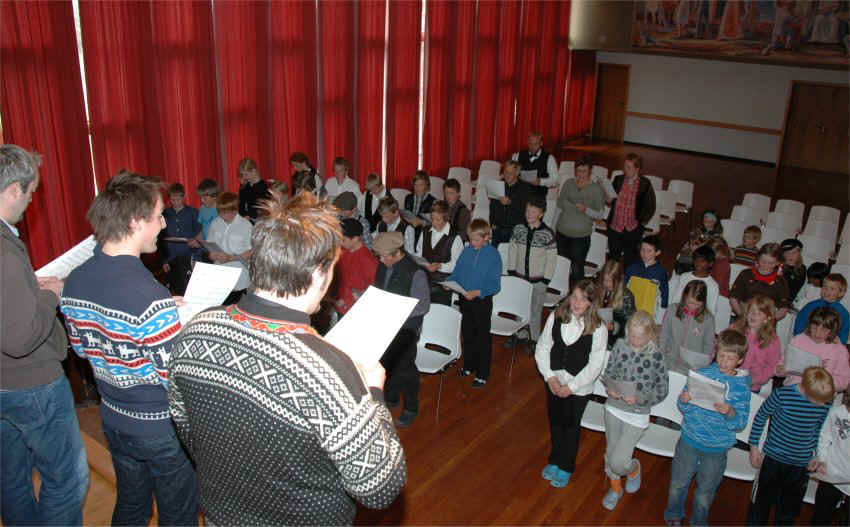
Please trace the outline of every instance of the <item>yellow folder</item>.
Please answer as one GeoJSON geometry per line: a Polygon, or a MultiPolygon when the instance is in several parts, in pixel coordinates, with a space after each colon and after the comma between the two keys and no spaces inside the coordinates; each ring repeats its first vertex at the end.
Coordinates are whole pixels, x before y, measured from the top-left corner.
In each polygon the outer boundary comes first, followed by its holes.
{"type": "Polygon", "coordinates": [[[643,310],[652,315],[654,315],[659,287],[658,284],[648,279],[635,276],[631,276],[628,285],[629,290],[633,293],[637,310],[643,310]]]}

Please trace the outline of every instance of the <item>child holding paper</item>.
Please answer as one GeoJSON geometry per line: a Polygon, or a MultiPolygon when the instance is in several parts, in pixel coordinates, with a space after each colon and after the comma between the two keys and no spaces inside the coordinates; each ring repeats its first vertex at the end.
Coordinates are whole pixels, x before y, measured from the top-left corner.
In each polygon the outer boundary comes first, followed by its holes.
{"type": "Polygon", "coordinates": [[[747,352],[747,341],[745,336],[730,328],[720,334],[717,341],[716,362],[699,370],[699,374],[724,383],[727,387],[727,395],[724,403],[716,403],[714,411],[691,404],[687,384],[679,397],[678,406],[683,415],[681,432],[672,462],[671,475],[667,505],[664,514],[667,525],[680,526],[685,515],[685,504],[692,480],[696,477],[696,485],[690,521],[690,525],[707,525],[707,518],[716,490],[723,478],[727,461],[727,453],[736,443],[736,432],[743,430],[748,422],[751,380],[746,371],[739,369],[747,352]]]}
{"type": "Polygon", "coordinates": [[[219,195],[216,201],[218,215],[211,223],[206,241],[217,244],[222,251],[210,251],[210,258],[214,263],[243,269],[232,294],[224,302],[228,305],[237,302],[244,291],[250,284],[248,269],[243,265],[242,260],[251,257],[251,239],[252,225],[246,218],[238,214],[239,199],[234,193],[226,192],[219,195]]]}
{"type": "Polygon", "coordinates": [[[822,426],[830,409],[830,404],[834,396],[834,384],[831,376],[823,367],[808,367],[803,373],[801,384],[775,389],[760,408],[753,421],[749,439],[751,464],[759,470],[747,516],[747,525],[766,525],[771,509],[776,503],[775,520],[776,525],[793,525],[799,513],[809,477],[808,472],[817,470],[820,464],[814,455],[822,426]],[[768,417],[770,421],[763,450],[758,445],[768,417]]]}
{"type": "MultiPolygon", "coordinates": [[[[786,351],[787,353],[792,347],[820,358],[822,366],[832,375],[836,391],[840,392],[845,391],[850,383],[850,367],[847,348],[838,341],[838,333],[841,323],[838,313],[830,307],[819,307],[814,310],[809,317],[805,331],[791,340],[786,351]]],[[[801,380],[801,376],[789,374],[786,370],[783,359],[776,369],[777,376],[786,377],[784,384],[789,385],[798,384],[801,380]]]]}
{"type": "Polygon", "coordinates": [[[464,346],[464,360],[463,367],[460,371],[460,376],[469,376],[474,374],[473,387],[484,387],[489,377],[492,345],[490,332],[492,311],[492,297],[500,291],[502,264],[499,252],[490,244],[491,228],[486,220],[478,218],[471,222],[468,229],[469,243],[462,251],[448,280],[456,282],[467,291],[460,299],[460,310],[462,315],[461,328],[464,346]]]}
{"type": "Polygon", "coordinates": [[[711,363],[714,349],[715,333],[715,324],[713,316],[706,308],[707,286],[702,280],[692,280],[686,284],[682,293],[682,300],[677,304],[671,304],[665,316],[662,327],[660,343],[660,348],[667,360],[668,369],[687,375],[688,370],[697,370],[711,363]]]}
{"type": "Polygon", "coordinates": [[[641,484],[641,467],[639,461],[632,456],[635,447],[649,426],[649,415],[650,407],[661,402],[667,395],[669,383],[667,369],[663,354],[659,350],[656,343],[657,335],[653,319],[645,310],[635,312],[626,325],[627,339],[618,339],[611,353],[603,378],[607,388],[607,398],[604,417],[606,442],[605,471],[610,480],[610,488],[601,502],[606,509],[613,510],[624,492],[637,493],[641,484]],[[626,475],[625,490],[620,479],[626,475]]]}
{"type": "Polygon", "coordinates": [[[776,306],[771,298],[761,294],[756,294],[745,304],[742,315],[732,326],[747,337],[748,345],[748,352],[742,367],[749,371],[752,381],[752,392],[759,392],[762,386],[772,378],[781,359],[780,342],[775,330],[776,326],[776,306]]]}
{"type": "MultiPolygon", "coordinates": [[[[817,472],[833,475],[846,482],[850,482],[850,418],[850,391],[845,391],[840,404],[833,405],[821,430],[817,451],[817,458],[819,462],[817,472]]],[[[839,501],[845,500],[845,509],[848,505],[847,500],[850,495],[850,483],[840,483],[834,484],[820,481],[815,498],[814,510],[811,525],[831,525],[833,516],[839,501]]]]}

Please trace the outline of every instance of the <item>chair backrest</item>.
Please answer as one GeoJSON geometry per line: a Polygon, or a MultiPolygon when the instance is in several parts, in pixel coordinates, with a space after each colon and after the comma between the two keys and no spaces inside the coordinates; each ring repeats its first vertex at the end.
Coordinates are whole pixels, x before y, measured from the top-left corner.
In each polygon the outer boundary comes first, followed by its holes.
{"type": "Polygon", "coordinates": [[[802,228],[805,207],[804,203],[796,200],[780,199],[775,203],[774,211],[777,212],[791,215],[797,219],[796,230],[802,228]]]}
{"type": "Polygon", "coordinates": [[[748,441],[754,418],[761,406],[766,399],[757,393],[751,393],[748,420],[746,425],[741,432],[736,433],[736,438],[741,441],[747,443],[748,441]]]}
{"type": "Polygon", "coordinates": [[[461,187],[460,196],[461,201],[469,207],[473,206],[472,199],[472,191],[473,187],[471,179],[471,172],[468,168],[462,167],[450,167],[447,179],[456,179],[459,183],[461,187]]]}
{"type": "Polygon", "coordinates": [[[793,336],[793,330],[797,314],[790,310],[782,319],[777,322],[776,327],[776,333],[780,341],[781,350],[785,350],[788,343],[793,336]]]}
{"type": "Polygon", "coordinates": [[[407,195],[411,194],[410,190],[399,188],[390,189],[390,194],[395,198],[399,205],[400,209],[404,207],[404,200],[407,195]]]}
{"type": "Polygon", "coordinates": [[[660,233],[661,221],[660,209],[656,206],[655,212],[650,220],[646,225],[645,235],[654,235],[660,233]]]}
{"type": "Polygon", "coordinates": [[[575,176],[575,161],[562,161],[559,168],[559,175],[562,180],[576,177],[575,176]]]}
{"type": "Polygon", "coordinates": [[[522,321],[526,322],[530,319],[531,305],[532,287],[531,283],[518,277],[510,276],[501,276],[501,290],[493,298],[493,315],[500,313],[508,313],[518,317],[522,321]]]}
{"type": "Polygon", "coordinates": [[[830,255],[835,247],[832,241],[805,234],[801,234],[797,238],[803,245],[802,253],[804,257],[804,261],[808,264],[819,262],[828,263],[830,255]]]}
{"type": "Polygon", "coordinates": [[[825,221],[810,219],[807,223],[803,233],[804,234],[825,240],[831,241],[833,245],[836,244],[838,232],[838,224],[827,221],[825,221]]]}
{"type": "Polygon", "coordinates": [[[762,235],[759,244],[763,245],[767,243],[780,243],[784,240],[790,238],[795,238],[795,233],[791,230],[786,230],[774,227],[764,226],[760,228],[762,235]]]}
{"type": "Polygon", "coordinates": [[[836,256],[836,264],[850,264],[850,243],[842,243],[841,247],[836,256]]]}
{"type": "Polygon", "coordinates": [[[597,269],[601,269],[605,262],[606,258],[607,245],[608,241],[607,236],[603,234],[594,231],[591,235],[591,244],[586,259],[586,263],[595,265],[597,269]]]}
{"type": "Polygon", "coordinates": [[[663,186],[663,178],[653,175],[644,175],[645,178],[649,180],[653,188],[657,191],[662,190],[663,186]]]}
{"type": "Polygon", "coordinates": [[[743,231],[749,226],[749,224],[733,219],[721,219],[721,224],[723,228],[723,236],[730,248],[736,247],[742,244],[743,231]]]}
{"type": "Polygon", "coordinates": [[[651,408],[650,413],[651,415],[664,418],[679,424],[682,422],[682,415],[678,408],[677,403],[679,396],[687,381],[686,376],[674,371],[668,371],[669,379],[668,393],[664,400],[651,408]]]}
{"type": "Polygon", "coordinates": [[[450,362],[459,358],[461,354],[461,312],[441,304],[432,304],[428,313],[424,316],[421,333],[418,341],[416,363],[419,370],[425,373],[434,373],[450,362]],[[448,355],[440,351],[436,351],[428,347],[429,345],[438,347],[449,351],[448,355]]]}
{"type": "Polygon", "coordinates": [[[841,232],[839,239],[839,243],[850,243],[850,214],[849,212],[845,219],[841,232]]]}
{"type": "Polygon", "coordinates": [[[743,222],[749,225],[758,225],[762,223],[763,219],[770,213],[766,210],[762,212],[744,205],[735,205],[732,210],[731,219],[743,222]]]}
{"type": "Polygon", "coordinates": [[[666,190],[655,190],[657,207],[660,209],[660,215],[671,220],[675,218],[676,210],[676,196],[672,191],[666,190]]]}
{"type": "MultiPolygon", "coordinates": [[[[850,264],[840,262],[833,265],[830,270],[832,274],[833,273],[842,274],[850,283],[850,264]]],[[[845,294],[845,298],[850,298],[850,293],[845,294]]]]}
{"type": "Polygon", "coordinates": [[[445,182],[443,178],[432,176],[429,177],[430,185],[430,192],[436,199],[440,200],[444,199],[444,193],[443,189],[445,182]]]}
{"type": "Polygon", "coordinates": [[[723,296],[718,296],[715,311],[715,323],[716,333],[718,334],[727,328],[730,324],[732,312],[730,302],[728,298],[723,296]]]}
{"type": "Polygon", "coordinates": [[[771,198],[766,195],[755,193],[746,193],[743,198],[742,205],[759,211],[763,211],[765,217],[770,210],[771,198]]]}
{"type": "Polygon", "coordinates": [[[505,242],[500,244],[497,249],[500,255],[502,262],[502,275],[508,275],[508,263],[509,247],[509,243],[505,242]]]}
{"type": "Polygon", "coordinates": [[[693,202],[694,185],[692,182],[681,180],[671,180],[668,184],[668,190],[674,193],[676,197],[676,203],[684,205],[687,209],[691,209],[693,202]]]}
{"type": "Polygon", "coordinates": [[[479,168],[478,175],[479,180],[482,176],[497,177],[500,173],[501,169],[501,165],[498,161],[490,160],[482,160],[479,168]]]}
{"type": "Polygon", "coordinates": [[[557,200],[551,199],[552,200],[546,199],[546,210],[542,221],[548,226],[554,230],[555,228],[555,223],[560,213],[560,209],[557,206],[557,200]]]}
{"type": "Polygon", "coordinates": [[[601,178],[608,178],[609,170],[608,168],[603,166],[597,165],[593,165],[591,171],[591,175],[595,180],[599,180],[601,178]]]}
{"type": "Polygon", "coordinates": [[[559,294],[567,294],[569,289],[569,279],[571,266],[571,262],[568,258],[558,255],[556,258],[556,264],[554,274],[548,286],[548,288],[558,291],[559,294]]]}
{"type": "Polygon", "coordinates": [[[624,174],[623,170],[613,170],[610,175],[610,179],[612,180],[619,175],[620,175],[624,174]]]}
{"type": "Polygon", "coordinates": [[[801,218],[799,218],[793,214],[775,211],[768,213],[766,226],[784,230],[799,230],[801,223],[801,218]]]}
{"type": "Polygon", "coordinates": [[[807,222],[813,220],[829,222],[837,225],[840,221],[840,212],[836,207],[820,206],[813,206],[810,210],[807,222]]]}
{"type": "Polygon", "coordinates": [[[730,265],[730,288],[731,288],[738,276],[743,270],[747,269],[747,266],[742,264],[732,263],[730,265]]]}

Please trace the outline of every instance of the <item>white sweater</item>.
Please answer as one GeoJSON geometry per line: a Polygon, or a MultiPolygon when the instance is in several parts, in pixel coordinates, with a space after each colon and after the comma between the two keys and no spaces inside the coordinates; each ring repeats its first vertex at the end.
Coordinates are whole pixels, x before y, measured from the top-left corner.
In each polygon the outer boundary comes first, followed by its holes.
{"type": "MultiPolygon", "coordinates": [[[[228,224],[219,216],[212,221],[205,241],[216,243],[226,253],[232,255],[241,254],[251,249],[251,242],[252,224],[242,216],[237,215],[232,222],[228,224]]],[[[248,271],[239,259],[222,264],[228,266],[241,268],[242,272],[234,290],[238,291],[251,286],[248,271]]]]}
{"type": "MultiPolygon", "coordinates": [[[[554,376],[562,385],[566,384],[575,395],[588,395],[593,392],[594,383],[604,369],[607,361],[608,353],[606,349],[608,336],[607,327],[602,323],[593,333],[590,356],[587,364],[575,377],[565,370],[550,370],[550,355],[551,349],[554,344],[552,337],[552,329],[555,322],[554,313],[550,313],[539,339],[535,353],[535,359],[540,373],[545,381],[554,376]]],[[[561,335],[566,345],[572,344],[580,338],[584,330],[584,321],[578,317],[571,317],[572,319],[568,324],[561,323],[561,335]]]]}

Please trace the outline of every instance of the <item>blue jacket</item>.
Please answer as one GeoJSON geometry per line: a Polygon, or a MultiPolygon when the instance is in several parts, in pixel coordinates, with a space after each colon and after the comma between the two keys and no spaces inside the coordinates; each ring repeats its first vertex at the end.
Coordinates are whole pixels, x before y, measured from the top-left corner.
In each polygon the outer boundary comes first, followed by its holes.
{"type": "Polygon", "coordinates": [[[497,249],[488,243],[477,250],[468,244],[461,253],[455,266],[454,270],[446,280],[458,282],[466,291],[481,290],[481,298],[495,295],[500,291],[502,267],[501,257],[497,249]]]}
{"type": "Polygon", "coordinates": [[[850,314],[844,306],[840,302],[829,303],[822,299],[818,299],[810,302],[803,307],[799,312],[795,320],[793,334],[797,335],[804,332],[808,323],[809,316],[816,308],[823,307],[829,307],[835,310],[839,315],[841,321],[841,325],[838,335],[843,344],[847,344],[848,338],[848,331],[850,331],[850,314]]]}
{"type": "Polygon", "coordinates": [[[658,262],[648,267],[642,261],[638,261],[629,266],[625,272],[625,283],[628,284],[629,279],[633,276],[654,280],[658,282],[661,298],[661,307],[665,309],[668,305],[669,283],[669,275],[665,268],[658,262]]]}
{"type": "MultiPolygon", "coordinates": [[[[703,376],[726,383],[728,389],[726,402],[734,408],[735,412],[734,416],[730,418],[716,411],[708,410],[689,403],[683,404],[680,399],[676,402],[683,415],[683,421],[681,427],[682,438],[695,448],[707,452],[720,452],[732,448],[736,443],[736,433],[744,429],[748,422],[749,415],[751,378],[745,370],[738,370],[737,375],[732,376],[722,373],[715,362],[697,371],[703,376]]],[[[688,389],[687,384],[683,391],[688,389]]]]}

